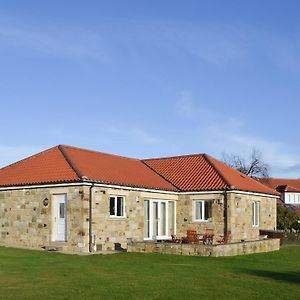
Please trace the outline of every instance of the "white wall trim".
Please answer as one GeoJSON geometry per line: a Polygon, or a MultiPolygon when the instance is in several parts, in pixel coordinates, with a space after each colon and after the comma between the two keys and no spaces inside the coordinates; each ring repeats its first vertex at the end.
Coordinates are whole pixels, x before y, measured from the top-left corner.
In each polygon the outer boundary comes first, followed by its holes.
{"type": "Polygon", "coordinates": [[[189,192],[177,192],[177,194],[182,195],[194,195],[209,194],[222,194],[226,191],[222,190],[217,190],[215,191],[205,191],[189,192]]]}
{"type": "MultiPolygon", "coordinates": [[[[62,187],[77,186],[91,186],[107,188],[127,190],[156,193],[174,195],[191,195],[214,194],[224,194],[225,190],[208,191],[186,192],[174,191],[170,191],[155,189],[142,188],[126,186],[110,184],[101,183],[85,181],[68,183],[44,184],[34,185],[14,186],[0,187],[0,191],[7,190],[20,190],[25,189],[48,188],[62,187]]],[[[236,193],[250,195],[267,197],[274,198],[279,198],[279,196],[268,194],[252,192],[248,192],[239,190],[230,190],[226,193],[236,193]]]]}
{"type": "Polygon", "coordinates": [[[249,192],[238,190],[233,190],[226,192],[229,193],[235,193],[249,195],[259,196],[273,198],[280,198],[280,195],[276,196],[276,195],[269,194],[259,193],[253,192],[249,192]]]}
{"type": "Polygon", "coordinates": [[[92,185],[96,187],[112,188],[115,189],[130,190],[146,192],[157,193],[176,195],[178,195],[178,192],[174,191],[170,191],[153,189],[141,188],[110,184],[96,183],[83,181],[81,182],[66,183],[46,184],[34,185],[14,186],[0,187],[0,191],[5,190],[19,190],[26,189],[47,188],[63,187],[76,186],[90,186],[92,185]]]}

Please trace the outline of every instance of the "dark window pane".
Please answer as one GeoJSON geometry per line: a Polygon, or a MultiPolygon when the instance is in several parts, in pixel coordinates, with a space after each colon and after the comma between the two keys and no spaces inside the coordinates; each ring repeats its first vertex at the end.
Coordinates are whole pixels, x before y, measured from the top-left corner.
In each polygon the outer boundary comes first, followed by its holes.
{"type": "Polygon", "coordinates": [[[207,220],[212,217],[212,201],[205,201],[205,220],[207,220]]]}
{"type": "Polygon", "coordinates": [[[123,216],[123,197],[117,197],[117,216],[123,216]]]}
{"type": "Polygon", "coordinates": [[[111,216],[115,215],[115,198],[114,197],[110,197],[110,215],[113,215],[111,216]]]}
{"type": "Polygon", "coordinates": [[[59,214],[60,218],[64,218],[64,203],[60,203],[59,208],[59,214]]]}

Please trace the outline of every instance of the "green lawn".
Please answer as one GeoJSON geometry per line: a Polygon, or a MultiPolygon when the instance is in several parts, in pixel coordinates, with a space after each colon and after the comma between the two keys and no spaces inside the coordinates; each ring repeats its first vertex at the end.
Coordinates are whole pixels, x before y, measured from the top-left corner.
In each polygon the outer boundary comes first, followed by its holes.
{"type": "Polygon", "coordinates": [[[300,299],[300,245],[295,245],[291,247],[285,247],[277,252],[225,258],[188,257],[154,254],[141,254],[125,253],[105,255],[80,256],[0,247],[0,299],[162,299],[300,299]]]}

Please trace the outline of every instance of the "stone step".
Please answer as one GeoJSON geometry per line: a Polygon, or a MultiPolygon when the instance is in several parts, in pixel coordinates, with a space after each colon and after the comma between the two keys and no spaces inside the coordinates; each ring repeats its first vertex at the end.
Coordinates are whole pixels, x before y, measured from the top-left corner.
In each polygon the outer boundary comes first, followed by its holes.
{"type": "Polygon", "coordinates": [[[61,251],[64,249],[61,247],[54,246],[50,245],[45,246],[41,247],[46,251],[61,251]]]}
{"type": "Polygon", "coordinates": [[[61,251],[65,250],[65,248],[69,245],[65,242],[50,242],[49,244],[42,247],[44,250],[49,251],[61,251]]]}

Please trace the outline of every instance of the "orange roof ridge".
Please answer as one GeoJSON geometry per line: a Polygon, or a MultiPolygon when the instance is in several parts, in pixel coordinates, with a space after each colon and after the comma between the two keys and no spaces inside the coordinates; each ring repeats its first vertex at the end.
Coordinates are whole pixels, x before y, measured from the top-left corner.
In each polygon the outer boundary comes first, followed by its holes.
{"type": "Polygon", "coordinates": [[[202,156],[206,154],[204,153],[198,153],[193,154],[179,155],[171,156],[163,157],[149,158],[145,159],[141,159],[142,161],[155,160],[171,159],[174,158],[182,158],[187,157],[202,156]]]}
{"type": "Polygon", "coordinates": [[[100,151],[94,150],[73,146],[62,144],[61,144],[56,147],[58,147],[59,146],[74,149],[74,150],[85,151],[95,153],[106,155],[113,156],[121,158],[133,160],[138,161],[140,161],[140,159],[124,156],[121,155],[108,153],[100,151]]]}
{"type": "Polygon", "coordinates": [[[148,168],[152,171],[154,172],[159,176],[170,184],[175,188],[178,190],[180,190],[180,188],[178,187],[173,183],[163,176],[163,175],[159,173],[154,169],[147,164],[142,160],[140,161],[148,168]]]}
{"type": "Polygon", "coordinates": [[[77,167],[76,165],[68,155],[64,148],[65,147],[67,147],[64,145],[59,145],[57,146],[60,151],[65,159],[69,165],[74,171],[79,178],[84,179],[82,178],[86,177],[77,167]]]}
{"type": "Polygon", "coordinates": [[[56,148],[58,148],[58,145],[57,145],[53,147],[52,147],[37,153],[22,159],[8,165],[1,168],[0,169],[0,173],[3,170],[7,169],[14,166],[24,162],[25,161],[32,159],[50,151],[56,148]]]}
{"type": "Polygon", "coordinates": [[[226,178],[222,172],[221,172],[210,158],[212,157],[207,154],[203,154],[203,156],[206,160],[212,167],[217,173],[229,188],[232,188],[233,185],[231,184],[230,183],[226,178]]]}

